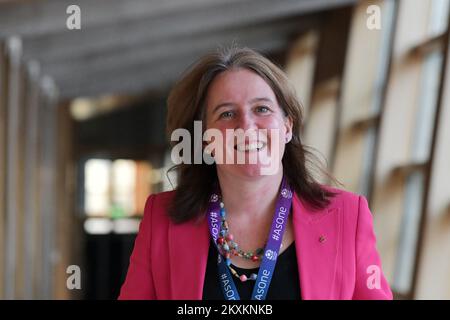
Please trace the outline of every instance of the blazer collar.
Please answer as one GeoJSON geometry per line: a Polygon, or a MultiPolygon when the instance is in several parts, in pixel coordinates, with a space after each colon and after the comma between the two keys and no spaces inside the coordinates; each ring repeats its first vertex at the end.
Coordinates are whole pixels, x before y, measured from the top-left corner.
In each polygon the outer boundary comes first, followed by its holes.
{"type": "MultiPolygon", "coordinates": [[[[314,210],[308,206],[294,193],[292,208],[295,242],[302,300],[317,299],[338,299],[340,295],[337,274],[337,268],[342,232],[339,208],[326,208],[322,210],[314,210]]],[[[186,224],[178,225],[170,224],[169,233],[170,279],[171,293],[171,299],[179,300],[202,299],[203,288],[210,241],[207,219],[206,218],[200,223],[190,222],[186,224]],[[195,250],[190,249],[194,244],[195,250]]]]}

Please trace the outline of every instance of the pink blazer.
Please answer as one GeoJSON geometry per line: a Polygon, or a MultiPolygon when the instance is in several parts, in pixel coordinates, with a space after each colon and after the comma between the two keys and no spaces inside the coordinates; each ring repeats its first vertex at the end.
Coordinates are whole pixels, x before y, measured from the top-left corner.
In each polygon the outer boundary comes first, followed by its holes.
{"type": "MultiPolygon", "coordinates": [[[[380,258],[376,248],[376,240],[372,224],[372,217],[365,198],[342,190],[330,189],[338,193],[327,208],[320,210],[313,210],[295,194],[293,201],[293,219],[300,286],[302,299],[392,299],[392,292],[382,272],[380,258]]],[[[193,300],[202,299],[202,293],[210,241],[206,217],[200,225],[192,222],[176,225],[168,219],[165,208],[174,195],[174,191],[151,195],[147,200],[144,215],[130,260],[128,272],[120,293],[119,299],[136,299],[193,300]],[[195,248],[191,249],[191,244],[195,244],[195,248]]]]}

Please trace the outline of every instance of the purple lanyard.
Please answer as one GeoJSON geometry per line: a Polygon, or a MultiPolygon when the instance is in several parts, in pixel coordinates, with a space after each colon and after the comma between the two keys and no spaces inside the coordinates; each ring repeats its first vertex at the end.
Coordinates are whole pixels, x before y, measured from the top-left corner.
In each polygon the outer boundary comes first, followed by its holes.
{"type": "MultiPolygon", "coordinates": [[[[252,295],[252,300],[265,300],[275,268],[276,263],[283,236],[288,219],[292,202],[292,190],[284,177],[283,177],[274,215],[267,243],[264,250],[264,254],[253,290],[252,295]]],[[[210,233],[217,247],[217,239],[220,232],[220,190],[217,186],[210,198],[207,214],[210,233]]],[[[240,300],[240,298],[233,281],[232,276],[224,258],[219,253],[218,262],[219,279],[224,297],[228,300],[240,300]]]]}

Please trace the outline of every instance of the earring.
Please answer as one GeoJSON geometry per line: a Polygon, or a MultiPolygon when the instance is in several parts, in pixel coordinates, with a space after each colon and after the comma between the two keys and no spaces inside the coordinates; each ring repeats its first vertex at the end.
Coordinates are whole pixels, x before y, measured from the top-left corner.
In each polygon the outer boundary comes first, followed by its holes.
{"type": "Polygon", "coordinates": [[[287,143],[289,143],[291,138],[289,137],[291,136],[286,136],[285,141],[287,143]]]}

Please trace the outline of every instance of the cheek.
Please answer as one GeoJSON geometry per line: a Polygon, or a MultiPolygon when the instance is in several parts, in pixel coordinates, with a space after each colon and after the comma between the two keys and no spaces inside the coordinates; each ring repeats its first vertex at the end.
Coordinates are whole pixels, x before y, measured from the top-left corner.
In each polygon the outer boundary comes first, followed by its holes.
{"type": "Polygon", "coordinates": [[[268,129],[267,134],[269,135],[269,139],[275,138],[278,136],[279,141],[284,141],[285,137],[285,126],[283,122],[281,120],[277,119],[273,119],[264,123],[264,126],[260,126],[260,128],[268,129]],[[271,131],[272,131],[275,130],[279,134],[276,136],[274,134],[272,138],[271,136],[271,131]]]}
{"type": "Polygon", "coordinates": [[[284,128],[284,124],[283,119],[282,119],[277,116],[271,116],[269,117],[261,117],[258,122],[258,126],[259,128],[276,129],[280,129],[281,132],[284,128]]]}

